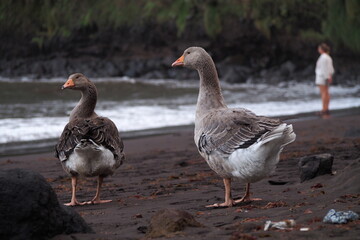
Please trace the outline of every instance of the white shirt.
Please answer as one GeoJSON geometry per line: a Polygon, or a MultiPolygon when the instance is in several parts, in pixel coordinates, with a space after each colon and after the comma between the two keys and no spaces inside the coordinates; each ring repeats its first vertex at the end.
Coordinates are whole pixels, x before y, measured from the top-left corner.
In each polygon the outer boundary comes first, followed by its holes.
{"type": "Polygon", "coordinates": [[[316,65],[315,71],[316,75],[316,84],[320,85],[324,85],[326,84],[326,80],[332,75],[334,74],[333,62],[331,57],[327,54],[326,53],[322,53],[318,59],[316,65]]]}

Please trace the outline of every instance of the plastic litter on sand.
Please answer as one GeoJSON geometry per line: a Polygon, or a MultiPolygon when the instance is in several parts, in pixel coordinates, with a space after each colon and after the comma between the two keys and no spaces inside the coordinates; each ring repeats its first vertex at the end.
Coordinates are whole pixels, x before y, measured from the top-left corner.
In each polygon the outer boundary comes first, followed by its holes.
{"type": "Polygon", "coordinates": [[[350,221],[356,220],[359,219],[359,215],[356,213],[352,211],[339,211],[337,212],[333,209],[331,209],[326,215],[323,219],[323,222],[326,223],[344,224],[350,221]]]}
{"type": "Polygon", "coordinates": [[[290,220],[286,220],[277,222],[267,221],[265,222],[264,231],[268,231],[270,228],[285,229],[292,229],[296,224],[295,220],[293,219],[288,219],[290,220]]]}

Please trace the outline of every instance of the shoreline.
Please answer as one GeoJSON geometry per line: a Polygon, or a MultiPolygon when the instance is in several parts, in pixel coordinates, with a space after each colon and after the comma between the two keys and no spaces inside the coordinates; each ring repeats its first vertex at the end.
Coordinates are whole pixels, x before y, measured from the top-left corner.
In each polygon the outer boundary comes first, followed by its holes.
{"type": "MultiPolygon", "coordinates": [[[[55,145],[58,139],[59,138],[52,138],[48,139],[42,139],[30,141],[19,142],[15,142],[0,144],[0,158],[3,157],[21,155],[43,153],[53,151],[55,145]]],[[[124,132],[120,132],[122,139],[124,140],[140,138],[151,136],[173,134],[180,131],[187,130],[192,131],[194,127],[193,123],[188,125],[169,126],[158,128],[149,129],[130,131],[124,132]]],[[[290,123],[296,122],[298,121],[319,119],[320,117],[316,115],[316,112],[308,112],[304,113],[298,113],[293,115],[289,115],[273,117],[271,118],[279,118],[290,123]]],[[[355,107],[346,109],[332,110],[331,113],[332,117],[346,116],[360,113],[360,107],[355,107]]]]}

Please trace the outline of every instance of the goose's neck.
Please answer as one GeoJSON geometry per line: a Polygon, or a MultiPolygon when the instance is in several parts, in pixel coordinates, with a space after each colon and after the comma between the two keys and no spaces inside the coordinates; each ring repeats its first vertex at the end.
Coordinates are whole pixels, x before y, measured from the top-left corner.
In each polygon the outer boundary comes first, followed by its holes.
{"type": "Polygon", "coordinates": [[[76,118],[90,118],[96,116],[97,116],[95,112],[94,111],[97,101],[97,92],[96,87],[92,84],[91,84],[86,88],[82,90],[81,91],[81,98],[77,105],[76,106],[72,111],[70,115],[70,121],[76,118]]]}
{"type": "Polygon", "coordinates": [[[198,98],[196,110],[196,115],[200,118],[210,110],[212,110],[226,107],[226,105],[222,95],[219,81],[217,72],[214,64],[212,60],[210,64],[206,64],[204,68],[197,69],[200,77],[200,85],[198,98]]]}

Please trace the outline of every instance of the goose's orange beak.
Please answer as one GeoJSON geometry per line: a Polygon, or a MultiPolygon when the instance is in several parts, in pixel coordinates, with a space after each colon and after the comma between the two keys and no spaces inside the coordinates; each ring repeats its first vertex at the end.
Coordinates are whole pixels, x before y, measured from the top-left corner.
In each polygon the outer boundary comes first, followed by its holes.
{"type": "Polygon", "coordinates": [[[171,66],[174,67],[179,66],[183,66],[184,64],[184,55],[183,55],[179,58],[173,63],[172,64],[171,66]]]}
{"type": "Polygon", "coordinates": [[[74,81],[70,78],[69,78],[62,87],[62,89],[70,88],[71,87],[75,86],[74,81]]]}

